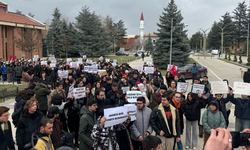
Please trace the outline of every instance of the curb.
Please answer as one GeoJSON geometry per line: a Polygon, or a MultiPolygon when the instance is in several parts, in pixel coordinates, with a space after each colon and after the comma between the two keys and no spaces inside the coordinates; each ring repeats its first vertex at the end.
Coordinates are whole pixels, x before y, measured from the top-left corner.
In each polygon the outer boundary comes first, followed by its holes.
{"type": "Polygon", "coordinates": [[[223,60],[219,58],[216,59],[229,63],[242,67],[246,68],[246,69],[250,68],[248,66],[240,64],[233,62],[223,60]]]}

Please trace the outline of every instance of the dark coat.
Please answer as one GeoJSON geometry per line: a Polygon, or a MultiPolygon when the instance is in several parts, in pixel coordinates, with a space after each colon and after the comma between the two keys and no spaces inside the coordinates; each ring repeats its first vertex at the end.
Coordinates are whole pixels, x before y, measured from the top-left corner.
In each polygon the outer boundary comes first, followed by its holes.
{"type": "Polygon", "coordinates": [[[80,119],[79,135],[80,139],[80,145],[79,149],[86,150],[91,150],[95,149],[91,146],[94,144],[94,140],[91,137],[91,135],[93,127],[96,123],[96,113],[94,112],[95,113],[90,112],[88,108],[84,106],[83,106],[80,113],[83,114],[80,119]]]}
{"type": "Polygon", "coordinates": [[[61,123],[58,119],[54,119],[56,120],[53,122],[53,131],[51,135],[51,139],[55,150],[56,149],[59,148],[61,146],[60,141],[60,140],[62,133],[62,127],[61,123]]]}
{"type": "Polygon", "coordinates": [[[110,84],[106,83],[103,87],[105,88],[105,94],[106,96],[108,92],[112,90],[112,84],[110,84]]]}
{"type": "Polygon", "coordinates": [[[120,98],[117,97],[117,95],[113,95],[110,100],[110,105],[117,106],[124,106],[124,104],[128,104],[128,103],[125,98],[125,95],[121,95],[123,96],[120,98]]]}
{"type": "Polygon", "coordinates": [[[187,120],[192,121],[199,120],[200,118],[200,112],[201,108],[204,108],[206,104],[206,103],[203,99],[199,99],[197,100],[191,100],[193,101],[186,100],[186,102],[184,106],[184,108],[185,114],[184,114],[187,120]]]}
{"type": "Polygon", "coordinates": [[[21,64],[19,67],[18,64],[15,68],[16,74],[16,76],[22,76],[22,72],[23,70],[21,64]]]}
{"type": "Polygon", "coordinates": [[[128,80],[128,81],[131,86],[135,86],[136,82],[139,81],[140,83],[139,78],[136,78],[136,79],[133,77],[128,80]]]}
{"type": "Polygon", "coordinates": [[[243,76],[243,81],[249,83],[250,83],[250,69],[247,69],[249,70],[245,72],[243,76]]]}
{"type": "MultiPolygon", "coordinates": [[[[1,150],[8,150],[9,147],[9,150],[15,150],[15,143],[13,139],[12,132],[11,124],[9,121],[7,122],[8,128],[7,130],[4,130],[4,134],[1,128],[0,133],[0,142],[1,150]]],[[[0,121],[0,125],[1,127],[1,123],[0,121]]]]}
{"type": "Polygon", "coordinates": [[[43,111],[48,109],[48,105],[47,94],[48,96],[51,92],[47,87],[46,85],[42,83],[38,83],[34,89],[36,94],[36,98],[38,102],[38,106],[39,110],[43,111]]]}
{"type": "Polygon", "coordinates": [[[43,116],[43,113],[39,111],[37,111],[33,114],[28,113],[30,112],[24,111],[21,116],[17,125],[16,137],[16,141],[18,146],[18,150],[24,150],[25,143],[26,144],[27,144],[31,142],[31,137],[32,133],[39,129],[40,123],[43,116]]]}
{"type": "Polygon", "coordinates": [[[239,118],[242,119],[250,119],[250,100],[249,98],[244,100],[245,99],[239,98],[234,98],[234,95],[232,95],[228,94],[227,97],[229,100],[230,101],[234,104],[235,104],[235,113],[234,115],[239,118]]]}
{"type": "Polygon", "coordinates": [[[112,96],[116,95],[116,92],[113,92],[113,90],[111,90],[107,93],[106,98],[107,99],[111,99],[112,96]]]}
{"type": "Polygon", "coordinates": [[[103,114],[104,116],[103,111],[108,104],[108,100],[104,99],[102,100],[98,100],[95,96],[95,100],[96,99],[98,103],[97,104],[98,107],[96,113],[96,118],[100,117],[98,116],[103,116],[103,114]]]}

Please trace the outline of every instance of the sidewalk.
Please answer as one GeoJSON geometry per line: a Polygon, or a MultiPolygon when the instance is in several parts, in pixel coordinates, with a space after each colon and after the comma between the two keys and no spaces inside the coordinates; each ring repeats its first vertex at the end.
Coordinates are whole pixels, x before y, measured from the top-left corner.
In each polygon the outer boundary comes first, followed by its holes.
{"type": "Polygon", "coordinates": [[[143,62],[141,58],[140,60],[139,58],[137,61],[132,61],[128,63],[133,69],[137,69],[137,66],[141,66],[145,63],[144,62],[151,61],[153,62],[151,56],[147,57],[145,57],[143,62]]]}

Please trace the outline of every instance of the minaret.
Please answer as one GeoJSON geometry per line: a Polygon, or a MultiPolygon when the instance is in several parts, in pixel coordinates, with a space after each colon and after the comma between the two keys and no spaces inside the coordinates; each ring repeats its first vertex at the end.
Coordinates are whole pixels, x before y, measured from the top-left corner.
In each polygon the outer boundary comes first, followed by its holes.
{"type": "MultiPolygon", "coordinates": [[[[140,44],[143,45],[144,32],[144,20],[143,13],[141,13],[140,24],[140,28],[139,26],[140,32],[140,44]]],[[[143,46],[142,46],[141,50],[143,50],[143,46]]]]}

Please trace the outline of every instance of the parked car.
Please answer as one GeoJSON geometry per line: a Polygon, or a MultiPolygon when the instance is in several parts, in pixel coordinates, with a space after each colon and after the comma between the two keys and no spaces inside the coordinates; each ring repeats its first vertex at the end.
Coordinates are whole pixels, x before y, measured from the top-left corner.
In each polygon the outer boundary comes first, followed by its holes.
{"type": "Polygon", "coordinates": [[[219,54],[219,50],[212,50],[211,53],[213,55],[218,55],[219,54]]]}
{"type": "Polygon", "coordinates": [[[193,50],[189,53],[191,54],[195,54],[195,52],[193,50]]]}
{"type": "Polygon", "coordinates": [[[119,51],[114,55],[121,56],[129,56],[129,54],[123,51],[119,51]]]}
{"type": "Polygon", "coordinates": [[[207,50],[207,53],[211,53],[211,50],[207,50]]]}
{"type": "MultiPolygon", "coordinates": [[[[188,79],[192,78],[192,74],[190,70],[193,65],[194,64],[190,64],[186,65],[182,67],[178,67],[177,72],[180,73],[182,78],[184,79],[188,79]]],[[[199,67],[199,71],[197,75],[197,77],[201,78],[207,75],[207,68],[202,66],[196,65],[199,67]]]]}

